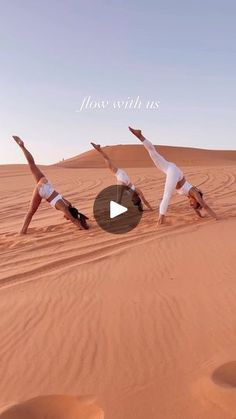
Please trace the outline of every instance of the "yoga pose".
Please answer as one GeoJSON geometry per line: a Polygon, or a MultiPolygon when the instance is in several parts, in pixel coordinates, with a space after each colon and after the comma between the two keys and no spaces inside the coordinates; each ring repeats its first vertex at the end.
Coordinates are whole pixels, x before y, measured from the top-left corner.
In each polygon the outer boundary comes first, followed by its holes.
{"type": "Polygon", "coordinates": [[[108,167],[116,177],[118,186],[119,185],[123,185],[125,187],[120,189],[120,193],[117,199],[119,203],[121,203],[122,197],[123,194],[125,190],[128,190],[132,195],[132,201],[134,205],[138,207],[139,211],[143,211],[142,201],[150,210],[154,210],[153,209],[149,203],[145,198],[141,190],[138,188],[131,182],[129,177],[126,172],[122,169],[118,168],[112,163],[110,159],[102,149],[100,145],[91,142],[91,144],[103,157],[108,167]]]}
{"type": "Polygon", "coordinates": [[[36,165],[34,161],[33,157],[30,153],[26,148],[23,141],[17,136],[13,136],[13,138],[22,150],[26,158],[32,173],[34,177],[36,182],[36,186],[33,192],[33,195],[31,200],[30,207],[26,216],[20,234],[26,234],[28,228],[33,216],[37,210],[42,200],[43,199],[47,200],[50,204],[54,208],[63,212],[66,219],[69,220],[79,228],[88,229],[89,227],[86,221],[88,218],[77,210],[74,206],[61,195],[55,191],[52,185],[36,165]]]}
{"type": "Polygon", "coordinates": [[[163,224],[165,222],[165,218],[170,199],[175,189],[179,194],[185,195],[189,199],[190,205],[195,211],[199,217],[203,217],[200,210],[203,208],[214,218],[217,219],[217,215],[215,213],[206,203],[203,198],[203,193],[196,187],[187,182],[180,168],[173,163],[165,160],[163,156],[158,153],[152,143],[143,136],[141,130],[135,129],[129,127],[129,130],[141,141],[148,152],[156,167],[166,174],[166,179],[163,198],[162,199],[159,210],[159,218],[158,220],[159,224],[163,224]]]}

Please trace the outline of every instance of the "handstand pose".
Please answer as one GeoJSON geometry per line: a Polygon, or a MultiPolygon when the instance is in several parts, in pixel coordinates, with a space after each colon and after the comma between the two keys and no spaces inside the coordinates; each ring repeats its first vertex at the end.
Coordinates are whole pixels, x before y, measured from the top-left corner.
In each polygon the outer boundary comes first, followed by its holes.
{"type": "Polygon", "coordinates": [[[200,210],[203,208],[214,218],[217,219],[217,215],[215,213],[206,203],[203,198],[203,193],[196,187],[187,182],[180,168],[173,163],[165,160],[156,150],[152,143],[143,136],[141,130],[134,129],[129,126],[129,130],[141,141],[148,152],[156,167],[166,174],[166,180],[165,184],[164,193],[160,206],[159,213],[159,224],[163,224],[165,222],[165,218],[170,199],[175,189],[176,189],[177,193],[184,195],[189,199],[190,205],[195,211],[199,217],[203,217],[200,210]]]}
{"type": "Polygon", "coordinates": [[[112,163],[110,159],[107,155],[102,149],[100,145],[91,142],[91,144],[103,157],[108,167],[116,177],[118,186],[123,184],[124,188],[120,189],[120,196],[118,197],[118,201],[120,204],[125,189],[129,191],[132,195],[132,201],[134,205],[138,207],[139,211],[143,211],[142,201],[150,210],[154,210],[153,209],[149,203],[145,198],[141,190],[132,184],[129,177],[126,172],[122,169],[118,168],[112,163]]]}
{"type": "Polygon", "coordinates": [[[40,204],[42,199],[44,199],[48,201],[52,207],[63,212],[66,219],[69,220],[79,228],[88,229],[89,227],[86,221],[88,218],[84,215],[79,212],[75,207],[61,195],[57,192],[56,192],[51,184],[40,170],[36,165],[34,161],[33,157],[24,145],[24,143],[18,136],[13,136],[13,138],[22,150],[26,158],[32,173],[34,177],[36,182],[36,186],[34,190],[29,209],[26,216],[20,234],[26,234],[28,228],[33,216],[37,210],[40,204]]]}

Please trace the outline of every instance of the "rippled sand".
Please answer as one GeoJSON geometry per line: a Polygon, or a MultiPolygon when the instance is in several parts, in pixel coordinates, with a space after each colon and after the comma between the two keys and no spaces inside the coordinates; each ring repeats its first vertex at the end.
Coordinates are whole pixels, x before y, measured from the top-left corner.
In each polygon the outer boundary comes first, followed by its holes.
{"type": "MultiPolygon", "coordinates": [[[[236,364],[235,345],[236,315],[236,263],[235,242],[236,220],[236,152],[211,153],[197,150],[162,148],[164,155],[181,165],[188,180],[201,187],[208,202],[220,216],[220,221],[215,221],[207,217],[202,220],[197,219],[185,198],[176,196],[171,200],[167,226],[157,227],[157,213],[145,211],[140,224],[135,230],[122,236],[111,235],[99,229],[93,218],[93,201],[99,191],[116,181],[92,151],[60,165],[42,168],[57,189],[90,217],[91,230],[79,231],[46,203],[42,204],[30,227],[28,236],[18,236],[34,184],[26,165],[0,166],[0,331],[0,405],[2,409],[40,395],[53,394],[83,395],[94,394],[107,419],[236,419],[236,364]]],[[[164,177],[152,164],[139,146],[105,148],[121,167],[126,167],[131,178],[143,192],[157,210],[162,194],[164,177]]],[[[90,419],[90,415],[81,417],[78,409],[78,419],[90,419]]],[[[1,416],[10,419],[16,416],[1,416]]],[[[40,412],[40,402],[36,410],[40,412]]]]}

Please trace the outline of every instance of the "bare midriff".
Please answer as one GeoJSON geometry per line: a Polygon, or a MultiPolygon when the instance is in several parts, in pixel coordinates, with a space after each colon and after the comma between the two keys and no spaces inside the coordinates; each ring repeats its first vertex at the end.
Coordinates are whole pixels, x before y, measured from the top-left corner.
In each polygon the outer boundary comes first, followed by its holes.
{"type": "Polygon", "coordinates": [[[59,196],[58,192],[54,191],[49,197],[47,200],[47,202],[49,202],[50,203],[58,194],[59,196]]]}
{"type": "Polygon", "coordinates": [[[177,190],[181,188],[184,184],[186,181],[185,177],[183,177],[178,183],[177,181],[176,188],[177,190]]]}

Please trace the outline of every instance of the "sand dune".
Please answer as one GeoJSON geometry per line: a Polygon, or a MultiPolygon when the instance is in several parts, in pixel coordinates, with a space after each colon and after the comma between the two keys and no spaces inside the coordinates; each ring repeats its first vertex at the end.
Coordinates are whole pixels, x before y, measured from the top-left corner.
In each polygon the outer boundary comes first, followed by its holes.
{"type": "MultiPolygon", "coordinates": [[[[179,147],[158,146],[159,152],[168,160],[173,161],[177,164],[185,166],[218,165],[222,164],[227,165],[235,164],[236,160],[236,151],[208,150],[179,147]]],[[[118,167],[154,167],[153,163],[142,145],[118,145],[116,146],[107,146],[103,148],[104,150],[112,160],[118,167]]],[[[105,168],[104,162],[95,150],[93,149],[82,154],[63,161],[57,164],[61,167],[74,168],[105,168]]]]}
{"type": "MultiPolygon", "coordinates": [[[[157,213],[145,211],[139,227],[123,236],[110,235],[101,230],[95,223],[92,211],[94,198],[102,188],[114,183],[114,179],[107,169],[97,169],[100,160],[96,160],[93,151],[75,158],[67,168],[58,166],[44,167],[44,171],[60,192],[70,199],[90,217],[91,230],[79,232],[46,203],[42,204],[32,223],[28,235],[21,238],[18,234],[34,185],[26,166],[0,166],[0,326],[1,331],[0,352],[0,406],[4,409],[17,403],[26,408],[23,401],[47,394],[94,394],[107,419],[236,419],[236,376],[235,359],[236,295],[235,279],[236,177],[235,152],[209,153],[187,149],[182,167],[188,180],[201,187],[207,200],[220,216],[220,220],[197,219],[184,197],[175,196],[171,202],[167,226],[157,227],[157,213]],[[89,168],[90,155],[94,169],[89,168]]],[[[164,177],[153,167],[147,167],[140,148],[133,147],[131,156],[122,146],[116,157],[136,184],[141,187],[153,206],[157,209],[163,191],[164,177]],[[137,167],[131,167],[132,160],[136,160],[137,150],[137,167]]],[[[37,406],[33,412],[37,415],[42,407],[42,399],[38,399],[37,406]]],[[[70,399],[69,404],[73,409],[77,401],[70,399]]],[[[57,398],[55,408],[61,405],[57,398]]]]}

